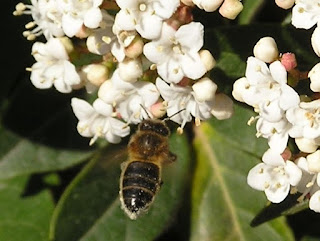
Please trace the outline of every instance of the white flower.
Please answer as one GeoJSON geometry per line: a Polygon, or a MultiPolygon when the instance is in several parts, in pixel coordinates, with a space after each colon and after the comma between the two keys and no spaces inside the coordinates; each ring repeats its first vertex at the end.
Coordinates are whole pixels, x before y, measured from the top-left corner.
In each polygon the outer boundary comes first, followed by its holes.
{"type": "Polygon", "coordinates": [[[285,199],[289,192],[291,186],[296,186],[300,181],[302,176],[302,172],[298,166],[291,161],[287,160],[286,161],[281,157],[280,153],[276,152],[269,148],[264,154],[262,158],[263,163],[260,163],[250,170],[247,179],[248,184],[253,188],[262,191],[264,191],[268,199],[269,200],[274,203],[279,203],[285,199]]]}
{"type": "Polygon", "coordinates": [[[319,22],[320,18],[320,7],[318,1],[312,0],[298,0],[300,1],[296,1],[296,5],[293,7],[292,12],[292,23],[296,28],[300,28],[309,29],[319,22]]]}
{"type": "Polygon", "coordinates": [[[288,120],[293,126],[289,133],[290,136],[294,138],[301,137],[312,139],[320,137],[320,100],[319,99],[309,102],[301,102],[298,107],[292,108],[286,112],[286,116],[288,120]]]}
{"type": "Polygon", "coordinates": [[[117,110],[121,117],[128,123],[132,123],[136,124],[147,118],[151,116],[150,112],[146,113],[151,106],[156,103],[159,98],[160,94],[158,90],[154,84],[149,82],[143,81],[137,81],[133,83],[126,82],[120,78],[119,73],[119,68],[113,74],[112,78],[104,82],[100,88],[98,92],[98,97],[106,103],[114,106],[117,110]]]}
{"type": "Polygon", "coordinates": [[[281,119],[276,122],[270,122],[263,118],[259,118],[256,125],[257,133],[257,137],[261,136],[267,139],[268,139],[268,144],[270,148],[280,153],[282,153],[285,149],[287,147],[287,143],[289,138],[289,133],[291,126],[291,125],[285,118],[281,119]]]}
{"type": "Polygon", "coordinates": [[[294,90],[294,89],[287,85],[287,73],[283,65],[278,61],[274,61],[269,67],[262,61],[253,57],[249,57],[247,62],[246,77],[240,79],[235,82],[232,94],[238,100],[246,103],[254,107],[255,111],[259,113],[257,125],[257,136],[262,136],[268,139],[268,143],[271,148],[281,153],[283,152],[287,145],[291,125],[286,118],[286,111],[291,108],[298,106],[300,100],[298,95],[294,90]]]}
{"type": "Polygon", "coordinates": [[[184,76],[193,79],[197,79],[203,76],[206,72],[206,67],[202,62],[198,52],[201,48],[203,44],[203,24],[192,22],[182,26],[176,31],[164,22],[160,38],[146,44],[143,51],[146,57],[152,62],[157,64],[157,70],[162,79],[169,83],[179,83],[184,76]]]}
{"type": "Polygon", "coordinates": [[[114,20],[112,16],[107,13],[107,11],[101,10],[101,11],[103,18],[99,25],[98,29],[94,29],[87,39],[87,46],[89,51],[96,54],[103,55],[104,55],[110,52],[113,46],[117,40],[117,38],[113,32],[113,28],[114,20]]]}
{"type": "Polygon", "coordinates": [[[72,37],[77,34],[83,25],[89,28],[97,28],[102,19],[102,15],[101,11],[99,7],[102,4],[103,0],[87,0],[83,1],[75,0],[56,0],[59,6],[63,10],[62,22],[62,26],[63,30],[68,37],[72,37]]]}
{"type": "Polygon", "coordinates": [[[59,39],[55,38],[50,38],[46,44],[38,42],[34,43],[32,48],[32,52],[34,57],[37,61],[31,68],[31,81],[34,85],[36,87],[40,89],[46,89],[52,87],[53,84],[57,90],[63,93],[67,93],[72,91],[72,86],[80,83],[80,78],[78,74],[74,65],[68,60],[69,58],[67,52],[65,48],[59,39]]]}
{"type": "Polygon", "coordinates": [[[135,89],[129,97],[125,100],[119,103],[117,110],[123,119],[128,123],[138,124],[144,119],[153,118],[150,110],[152,105],[153,105],[158,101],[160,94],[156,87],[153,83],[142,81],[138,81],[133,84],[135,89]]]}
{"type": "MultiPolygon", "coordinates": [[[[235,82],[233,90],[233,96],[237,99],[241,100],[249,105],[256,107],[264,108],[270,106],[271,101],[277,101],[279,109],[286,110],[298,104],[299,102],[299,96],[291,87],[287,85],[287,73],[283,65],[278,61],[273,62],[269,67],[262,61],[258,59],[253,57],[249,57],[247,61],[246,77],[240,79],[235,82]]],[[[271,111],[270,115],[273,115],[271,111]]]]}
{"type": "Polygon", "coordinates": [[[143,0],[139,1],[133,0],[115,0],[121,9],[117,14],[115,19],[116,23],[121,29],[130,31],[131,30],[136,30],[143,38],[150,39],[154,39],[159,37],[161,31],[163,20],[170,18],[175,11],[179,5],[180,1],[178,0],[143,0]]]}
{"type": "Polygon", "coordinates": [[[303,194],[299,197],[299,200],[303,200],[308,193],[311,197],[309,203],[309,208],[317,212],[320,212],[320,204],[319,200],[320,190],[320,177],[319,173],[314,173],[309,171],[309,165],[306,158],[304,157],[300,157],[294,161],[296,162],[296,163],[301,170],[302,172],[302,176],[300,181],[296,187],[298,191],[303,194]]]}
{"type": "Polygon", "coordinates": [[[43,34],[47,40],[52,37],[61,37],[65,34],[62,29],[62,13],[59,8],[55,0],[31,0],[31,5],[25,5],[22,3],[18,4],[14,13],[14,15],[28,14],[32,15],[33,21],[28,23],[26,27],[28,30],[24,32],[24,36],[31,40],[38,36],[43,34]]]}
{"type": "Polygon", "coordinates": [[[94,143],[98,137],[104,137],[108,142],[113,143],[118,143],[121,141],[121,137],[127,136],[130,132],[130,128],[123,122],[113,117],[114,115],[112,106],[107,104],[102,101],[98,99],[94,102],[92,106],[85,101],[77,98],[72,98],[71,105],[75,114],[79,121],[77,127],[79,134],[85,137],[92,137],[90,144],[94,143]]]}
{"type": "Polygon", "coordinates": [[[118,62],[122,62],[125,58],[126,56],[125,52],[125,48],[129,47],[133,42],[135,39],[137,35],[137,32],[135,31],[127,31],[122,29],[115,23],[114,22],[113,28],[113,32],[117,37],[117,41],[114,42],[111,49],[112,54],[115,56],[118,61],[118,62]]]}
{"type": "MultiPolygon", "coordinates": [[[[209,101],[205,101],[201,102],[195,98],[195,94],[191,87],[187,86],[185,87],[174,84],[173,83],[169,85],[166,82],[159,78],[156,79],[156,85],[160,92],[162,97],[167,103],[167,115],[172,116],[170,119],[175,122],[181,124],[182,129],[186,123],[192,120],[192,116],[196,118],[196,123],[201,120],[209,119],[213,115],[220,119],[224,119],[229,118],[232,114],[232,103],[228,97],[224,96],[218,99],[213,98],[209,101]]],[[[201,95],[199,99],[203,99],[201,95]]]]}

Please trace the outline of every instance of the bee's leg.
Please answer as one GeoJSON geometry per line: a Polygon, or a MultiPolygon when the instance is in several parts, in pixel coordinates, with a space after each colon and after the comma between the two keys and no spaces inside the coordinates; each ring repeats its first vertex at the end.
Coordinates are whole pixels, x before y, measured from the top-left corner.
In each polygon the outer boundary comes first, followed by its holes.
{"type": "Polygon", "coordinates": [[[176,155],[171,152],[170,151],[167,160],[166,158],[167,162],[167,163],[171,163],[176,161],[177,157],[176,155]]]}

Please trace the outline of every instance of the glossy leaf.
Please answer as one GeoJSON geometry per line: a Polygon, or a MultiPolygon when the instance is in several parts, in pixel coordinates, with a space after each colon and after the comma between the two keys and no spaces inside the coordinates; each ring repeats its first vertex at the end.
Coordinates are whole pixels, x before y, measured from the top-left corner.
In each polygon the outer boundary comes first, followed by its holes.
{"type": "Polygon", "coordinates": [[[231,119],[224,121],[213,120],[207,123],[203,123],[200,127],[196,128],[195,148],[197,153],[197,160],[192,189],[192,211],[191,240],[256,240],[274,241],[281,240],[293,240],[290,230],[282,218],[278,219],[273,222],[262,225],[257,228],[250,227],[250,223],[256,214],[266,203],[266,199],[263,192],[259,192],[250,188],[247,184],[246,180],[248,171],[256,164],[258,163],[261,155],[267,148],[264,139],[255,139],[255,127],[246,126],[246,122],[253,113],[240,107],[236,106],[234,115],[231,119]]]}
{"type": "Polygon", "coordinates": [[[68,150],[52,148],[45,145],[35,143],[30,140],[19,137],[11,132],[0,127],[0,142],[2,143],[0,149],[0,179],[4,179],[26,174],[37,173],[56,170],[61,170],[79,163],[87,159],[92,154],[90,151],[68,150]]]}
{"type": "Polygon", "coordinates": [[[36,194],[28,195],[23,195],[25,186],[28,180],[28,176],[24,176],[8,180],[0,181],[0,240],[11,241],[47,241],[47,236],[49,228],[49,221],[53,211],[54,205],[51,195],[48,190],[42,190],[36,194]]]}
{"type": "Polygon", "coordinates": [[[80,240],[87,241],[102,240],[114,241],[129,240],[134,241],[153,240],[167,227],[175,216],[177,207],[182,200],[183,195],[190,171],[189,152],[187,146],[187,140],[185,136],[172,135],[170,143],[172,150],[177,154],[178,158],[176,162],[164,167],[163,174],[163,179],[164,183],[156,197],[155,201],[147,213],[143,215],[134,221],[130,220],[120,208],[120,204],[118,195],[119,191],[120,163],[126,160],[125,150],[116,146],[111,146],[101,154],[91,161],[68,187],[58,205],[51,223],[51,227],[50,238],[59,241],[65,241],[80,240]]]}
{"type": "Polygon", "coordinates": [[[284,216],[288,215],[292,215],[301,211],[309,207],[308,206],[309,201],[307,200],[302,201],[304,202],[298,202],[298,198],[302,195],[298,193],[294,195],[288,195],[287,198],[280,203],[276,204],[277,203],[268,203],[254,218],[251,222],[251,226],[254,227],[283,215],[284,216]]]}

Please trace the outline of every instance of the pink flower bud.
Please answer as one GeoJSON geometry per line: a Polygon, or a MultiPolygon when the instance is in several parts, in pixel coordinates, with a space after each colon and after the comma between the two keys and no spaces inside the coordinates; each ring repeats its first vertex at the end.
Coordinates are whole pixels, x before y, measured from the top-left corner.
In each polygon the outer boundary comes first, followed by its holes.
{"type": "Polygon", "coordinates": [[[281,63],[285,68],[287,71],[291,71],[293,69],[297,67],[297,62],[295,56],[295,54],[293,53],[286,53],[281,56],[281,63]]]}

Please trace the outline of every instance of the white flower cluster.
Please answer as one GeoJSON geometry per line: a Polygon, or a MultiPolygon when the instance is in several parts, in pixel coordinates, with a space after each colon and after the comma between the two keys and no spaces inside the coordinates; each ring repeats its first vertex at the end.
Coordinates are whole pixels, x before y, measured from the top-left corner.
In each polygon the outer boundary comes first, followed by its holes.
{"type": "MultiPolygon", "coordinates": [[[[27,24],[24,36],[31,41],[43,33],[47,43],[35,42],[32,48],[32,53],[37,62],[27,70],[31,71],[31,81],[36,88],[45,89],[54,86],[59,92],[68,93],[75,89],[85,87],[88,93],[97,94],[97,98],[92,105],[81,99],[73,98],[71,105],[76,116],[79,120],[78,131],[82,136],[91,137],[91,144],[100,136],[112,143],[117,143],[130,132],[129,124],[136,124],[147,118],[161,118],[165,113],[169,116],[174,115],[171,119],[180,124],[181,128],[194,117],[196,124],[213,116],[219,119],[229,118],[233,112],[231,99],[222,93],[217,93],[217,86],[206,74],[214,67],[215,61],[210,52],[203,49],[204,26],[200,23],[192,21],[191,6],[180,3],[180,0],[122,0],[31,0],[31,6],[19,2],[13,15],[30,14],[34,20],[27,24]],[[81,56],[95,57],[91,63],[81,64],[81,56]],[[109,15],[108,10],[117,10],[115,16],[109,15]]],[[[210,1],[193,1],[201,8],[207,8],[210,1]]]]}
{"type": "MultiPolygon", "coordinates": [[[[267,197],[271,202],[278,203],[284,200],[291,190],[292,193],[297,192],[302,193],[299,200],[310,197],[309,205],[311,209],[320,212],[320,161],[320,100],[311,98],[301,97],[298,94],[287,82],[288,74],[290,75],[296,66],[296,61],[294,55],[289,53],[283,54],[279,54],[277,46],[273,38],[266,37],[259,40],[254,49],[254,56],[248,58],[245,77],[238,79],[234,84],[233,95],[237,100],[252,106],[258,115],[250,120],[249,124],[256,120],[257,137],[262,137],[268,140],[269,149],[265,153],[262,158],[263,163],[258,164],[249,172],[247,180],[249,185],[258,190],[264,191],[267,197]],[[287,146],[289,139],[294,139],[300,154],[293,155],[287,146]]],[[[311,80],[311,88],[314,92],[313,84],[311,80]]],[[[312,75],[312,70],[308,76],[312,75]]]]}

